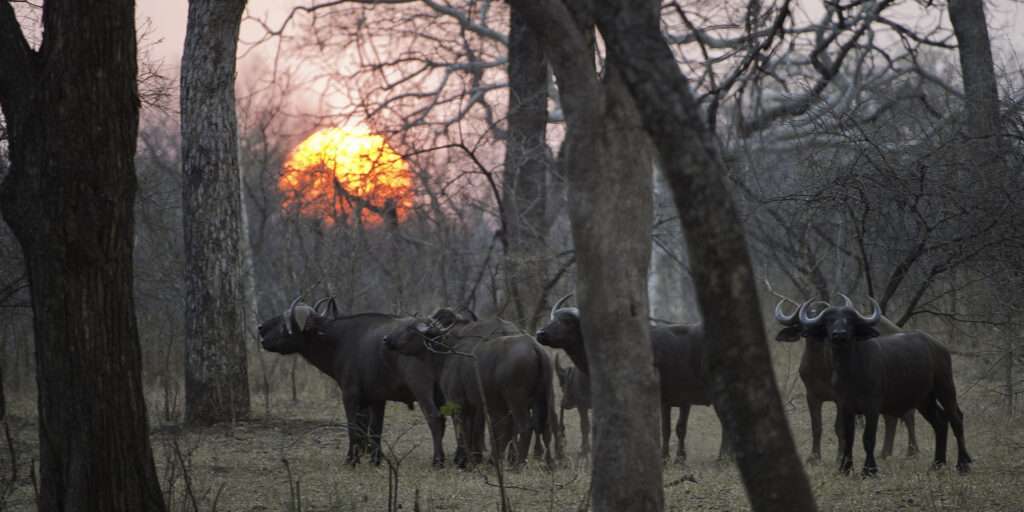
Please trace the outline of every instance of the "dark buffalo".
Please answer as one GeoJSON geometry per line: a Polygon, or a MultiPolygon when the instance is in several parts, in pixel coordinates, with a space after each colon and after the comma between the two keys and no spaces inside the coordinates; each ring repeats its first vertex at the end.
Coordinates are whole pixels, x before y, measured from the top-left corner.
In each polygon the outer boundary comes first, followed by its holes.
{"type": "Polygon", "coordinates": [[[321,314],[297,298],[283,314],[265,321],[258,327],[263,349],[282,354],[300,354],[303,358],[336,381],[341,389],[349,433],[349,447],[346,462],[353,465],[359,462],[362,445],[368,433],[371,446],[371,462],[378,465],[381,460],[380,440],[386,401],[397,401],[410,405],[417,401],[432,433],[434,451],[433,464],[439,467],[445,462],[442,447],[445,420],[436,406],[439,401],[430,368],[422,361],[401,357],[385,348],[381,340],[389,333],[408,322],[408,318],[376,313],[368,313],[332,318],[321,314]]]}
{"type": "MultiPolygon", "coordinates": [[[[590,452],[590,429],[589,412],[591,408],[591,400],[589,379],[587,375],[574,366],[562,368],[556,354],[555,367],[562,393],[561,411],[576,409],[580,420],[581,442],[581,453],[588,456],[590,452]]],[[[561,427],[564,431],[565,426],[563,421],[561,427]]]]}
{"type": "MultiPolygon", "coordinates": [[[[811,420],[812,434],[812,454],[807,461],[816,462],[821,460],[822,408],[823,402],[836,402],[835,394],[832,384],[833,369],[830,348],[823,338],[811,336],[800,326],[797,311],[787,316],[783,310],[783,300],[775,308],[775,319],[785,327],[776,335],[776,340],[782,342],[794,342],[802,338],[806,340],[799,367],[799,374],[806,391],[806,399],[811,420]]],[[[899,418],[895,416],[885,415],[885,436],[881,457],[886,458],[892,454],[899,418]]],[[[908,441],[907,456],[917,454],[918,450],[914,426],[914,411],[910,410],[901,416],[908,430],[908,441]]],[[[901,332],[899,328],[883,317],[876,328],[879,332],[886,335],[901,332]]],[[[816,301],[809,305],[812,316],[829,306],[828,302],[816,301]]],[[[834,428],[839,441],[839,451],[840,457],[843,444],[843,438],[840,427],[840,420],[837,414],[834,428]]]]}
{"type": "Polygon", "coordinates": [[[811,336],[827,340],[831,348],[833,373],[832,380],[844,435],[840,469],[847,474],[853,467],[852,451],[855,416],[863,413],[866,418],[863,440],[865,455],[863,475],[876,475],[878,470],[874,455],[878,419],[880,414],[899,415],[916,408],[933,427],[935,438],[934,468],[945,465],[948,428],[951,424],[958,446],[957,469],[961,472],[969,472],[971,459],[966,449],[962,413],[958,405],[950,352],[945,347],[924,333],[913,331],[879,337],[876,327],[882,317],[879,305],[872,299],[873,312],[867,316],[860,315],[845,295],[844,305],[830,306],[815,314],[811,313],[808,300],[798,311],[799,324],[811,336]]]}
{"type": "MultiPolygon", "coordinates": [[[[408,319],[385,338],[386,345],[404,358],[431,366],[437,383],[446,400],[458,407],[456,432],[461,456],[456,462],[462,468],[466,463],[482,461],[486,415],[490,417],[493,443],[492,458],[500,461],[509,443],[517,441],[510,456],[514,465],[522,464],[528,452],[532,432],[536,431],[544,438],[546,445],[550,441],[555,419],[553,397],[553,370],[547,354],[530,336],[522,334],[500,335],[512,325],[504,321],[474,322],[459,326],[437,321],[437,314],[430,320],[408,319]]],[[[549,451],[544,454],[549,465],[553,462],[549,451]]]]}
{"type": "MultiPolygon", "coordinates": [[[[702,324],[676,324],[651,327],[650,332],[655,367],[659,375],[662,410],[661,419],[663,456],[667,459],[671,432],[671,407],[680,407],[680,414],[676,427],[676,431],[679,441],[677,456],[679,462],[686,461],[685,440],[689,411],[692,405],[711,405],[710,393],[705,381],[702,360],[704,356],[704,334],[702,324]]],[[[552,309],[549,323],[537,332],[536,337],[541,344],[554,348],[564,349],[577,368],[584,372],[588,371],[585,343],[582,338],[579,309],[572,307],[560,307],[570,296],[560,299],[552,309]]],[[[720,459],[727,455],[728,448],[723,429],[719,455],[720,459]]]]}

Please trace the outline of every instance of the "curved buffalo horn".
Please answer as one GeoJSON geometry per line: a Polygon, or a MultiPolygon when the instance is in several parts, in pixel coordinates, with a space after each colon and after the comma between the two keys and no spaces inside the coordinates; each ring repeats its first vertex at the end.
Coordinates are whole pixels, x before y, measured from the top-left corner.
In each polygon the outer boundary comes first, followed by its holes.
{"type": "Polygon", "coordinates": [[[788,300],[783,298],[777,305],[774,312],[774,318],[781,324],[785,326],[792,326],[799,323],[798,315],[800,311],[799,303],[797,308],[791,315],[786,315],[783,311],[783,304],[788,300]]]}
{"type": "Polygon", "coordinates": [[[324,313],[320,313],[320,306],[324,303],[329,301],[333,298],[328,296],[321,299],[316,302],[313,307],[314,311],[322,315],[326,313],[326,309],[324,313]]]}
{"type": "Polygon", "coordinates": [[[299,294],[291,303],[289,307],[286,312],[286,316],[285,321],[287,333],[290,335],[294,333],[296,329],[297,325],[294,318],[296,305],[301,301],[303,295],[299,294]]]}
{"type": "MultiPolygon", "coordinates": [[[[881,311],[880,306],[875,299],[868,297],[872,305],[872,312],[870,316],[864,316],[861,314],[854,308],[854,312],[856,313],[858,318],[864,325],[873,326],[881,320],[881,311]]],[[[848,304],[853,305],[849,298],[842,294],[840,294],[848,304]]]]}
{"type": "Polygon", "coordinates": [[[816,315],[812,317],[808,314],[808,308],[811,304],[813,300],[807,300],[799,309],[799,322],[806,328],[817,327],[822,323],[824,315],[831,308],[825,308],[816,315]]]}
{"type": "Polygon", "coordinates": [[[839,294],[839,295],[844,301],[843,307],[850,308],[855,310],[856,308],[855,306],[849,297],[844,294],[840,293],[839,294]]]}
{"type": "Polygon", "coordinates": [[[574,293],[569,293],[557,301],[551,310],[550,315],[550,320],[554,320],[555,311],[559,309],[562,304],[574,295],[574,293]]]}

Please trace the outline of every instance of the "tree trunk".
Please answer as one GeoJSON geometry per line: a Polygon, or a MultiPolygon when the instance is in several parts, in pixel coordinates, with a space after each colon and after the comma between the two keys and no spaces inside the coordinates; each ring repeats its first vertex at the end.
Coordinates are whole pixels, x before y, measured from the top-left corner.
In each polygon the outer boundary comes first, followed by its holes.
{"type": "Polygon", "coordinates": [[[164,510],[149,440],[141,377],[141,359],[133,299],[133,245],[135,181],[134,159],[139,110],[134,2],[130,0],[99,2],[46,2],[43,6],[43,44],[37,53],[26,43],[9,1],[0,0],[0,103],[10,131],[10,171],[0,191],[0,208],[21,246],[28,271],[34,317],[39,415],[39,510],[113,511],[164,510]]]}
{"type": "Polygon", "coordinates": [[[699,113],[686,78],[682,74],[660,30],[658,2],[653,0],[609,1],[599,2],[598,23],[608,48],[608,61],[621,71],[642,115],[644,128],[650,134],[660,156],[662,168],[671,186],[688,241],[690,261],[703,317],[709,349],[707,362],[712,379],[713,400],[726,428],[753,509],[763,511],[813,510],[817,507],[790,433],[775,380],[743,229],[725,181],[726,172],[714,138],[699,113]]]}
{"type": "Polygon", "coordinates": [[[247,417],[250,410],[244,325],[246,302],[244,298],[240,175],[238,163],[238,143],[234,88],[236,51],[240,21],[246,0],[215,1],[211,0],[191,0],[181,72],[182,151],[183,157],[183,207],[186,259],[186,423],[205,424],[247,417]]]}
{"type": "Polygon", "coordinates": [[[567,138],[569,149],[570,216],[577,261],[577,294],[582,316],[583,335],[587,342],[594,416],[593,502],[595,511],[651,511],[664,509],[658,424],[649,420],[660,415],[660,395],[650,342],[647,280],[651,250],[650,228],[652,221],[651,161],[647,138],[641,133],[636,110],[614,68],[607,67],[606,71],[604,103],[594,108],[603,112],[595,124],[584,124],[567,138]]]}
{"type": "Polygon", "coordinates": [[[0,422],[6,417],[6,404],[4,388],[3,375],[3,365],[0,365],[0,422]]]}
{"type": "Polygon", "coordinates": [[[979,148],[989,151],[989,154],[978,153],[985,159],[980,164],[1002,158],[999,149],[998,137],[1000,130],[999,97],[991,46],[984,10],[984,2],[977,0],[948,0],[948,12],[957,41],[964,85],[965,104],[967,112],[967,136],[977,142],[979,148]]]}
{"type": "Polygon", "coordinates": [[[1015,335],[1007,332],[1006,336],[1005,375],[1005,384],[1007,396],[1006,405],[1006,414],[1008,418],[1013,418],[1015,413],[1015,387],[1014,378],[1015,344],[1015,335]]]}
{"type": "MultiPolygon", "coordinates": [[[[979,181],[997,184],[1010,177],[1001,136],[1001,121],[997,82],[983,2],[978,0],[948,0],[948,12],[957,41],[964,89],[964,100],[967,118],[964,134],[966,138],[966,153],[972,165],[959,167],[962,171],[957,171],[957,185],[961,187],[975,187],[979,181]]],[[[1010,416],[1013,412],[1013,339],[1008,337],[1006,356],[1007,411],[1010,416]]],[[[960,270],[955,267],[950,277],[954,291],[951,295],[953,314],[957,312],[958,290],[963,279],[960,270]]],[[[955,347],[959,342],[955,335],[951,340],[955,347]]],[[[953,328],[952,332],[957,333],[959,329],[953,328]]]]}
{"type": "Polygon", "coordinates": [[[567,125],[564,155],[569,183],[569,210],[577,261],[577,291],[583,335],[586,341],[594,417],[593,428],[592,504],[595,511],[658,511],[664,508],[658,423],[649,420],[660,416],[659,389],[649,337],[647,290],[646,286],[651,244],[652,201],[651,166],[647,139],[641,131],[637,111],[615,68],[605,67],[603,80],[599,80],[594,68],[592,3],[582,0],[568,2],[521,0],[511,2],[525,17],[543,45],[558,78],[567,125]]]}
{"type": "Polygon", "coordinates": [[[516,319],[531,332],[537,328],[543,309],[541,301],[546,274],[547,248],[545,241],[547,228],[546,217],[547,198],[546,179],[552,164],[546,141],[547,109],[547,63],[540,44],[516,9],[511,8],[508,52],[509,104],[503,191],[504,238],[508,289],[516,319]]]}

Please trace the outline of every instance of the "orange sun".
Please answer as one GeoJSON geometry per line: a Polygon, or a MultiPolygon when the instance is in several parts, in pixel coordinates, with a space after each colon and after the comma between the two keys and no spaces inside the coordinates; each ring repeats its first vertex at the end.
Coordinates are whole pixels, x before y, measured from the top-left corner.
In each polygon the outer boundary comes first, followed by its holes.
{"type": "Polygon", "coordinates": [[[284,196],[282,206],[308,217],[319,218],[331,226],[338,220],[349,223],[357,221],[376,226],[386,219],[396,222],[404,219],[412,205],[412,175],[407,164],[380,135],[372,134],[365,130],[355,130],[344,128],[325,128],[314,133],[293,149],[285,164],[277,186],[284,196]]]}

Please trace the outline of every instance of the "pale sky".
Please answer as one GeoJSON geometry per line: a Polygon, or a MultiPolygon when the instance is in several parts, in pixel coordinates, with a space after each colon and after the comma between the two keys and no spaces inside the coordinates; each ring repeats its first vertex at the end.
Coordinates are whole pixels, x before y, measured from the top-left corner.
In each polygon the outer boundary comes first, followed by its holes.
{"type": "MultiPolygon", "coordinates": [[[[137,0],[136,10],[138,21],[149,19],[152,25],[152,40],[161,40],[155,48],[155,56],[163,60],[168,70],[176,70],[180,67],[187,22],[188,0],[137,0]]],[[[291,0],[248,0],[247,15],[264,18],[279,23],[295,5],[310,4],[308,0],[302,2],[291,0]]],[[[243,23],[241,37],[242,41],[254,41],[260,37],[262,29],[254,23],[243,23]]],[[[245,66],[240,64],[239,69],[243,70],[245,66]]]]}

